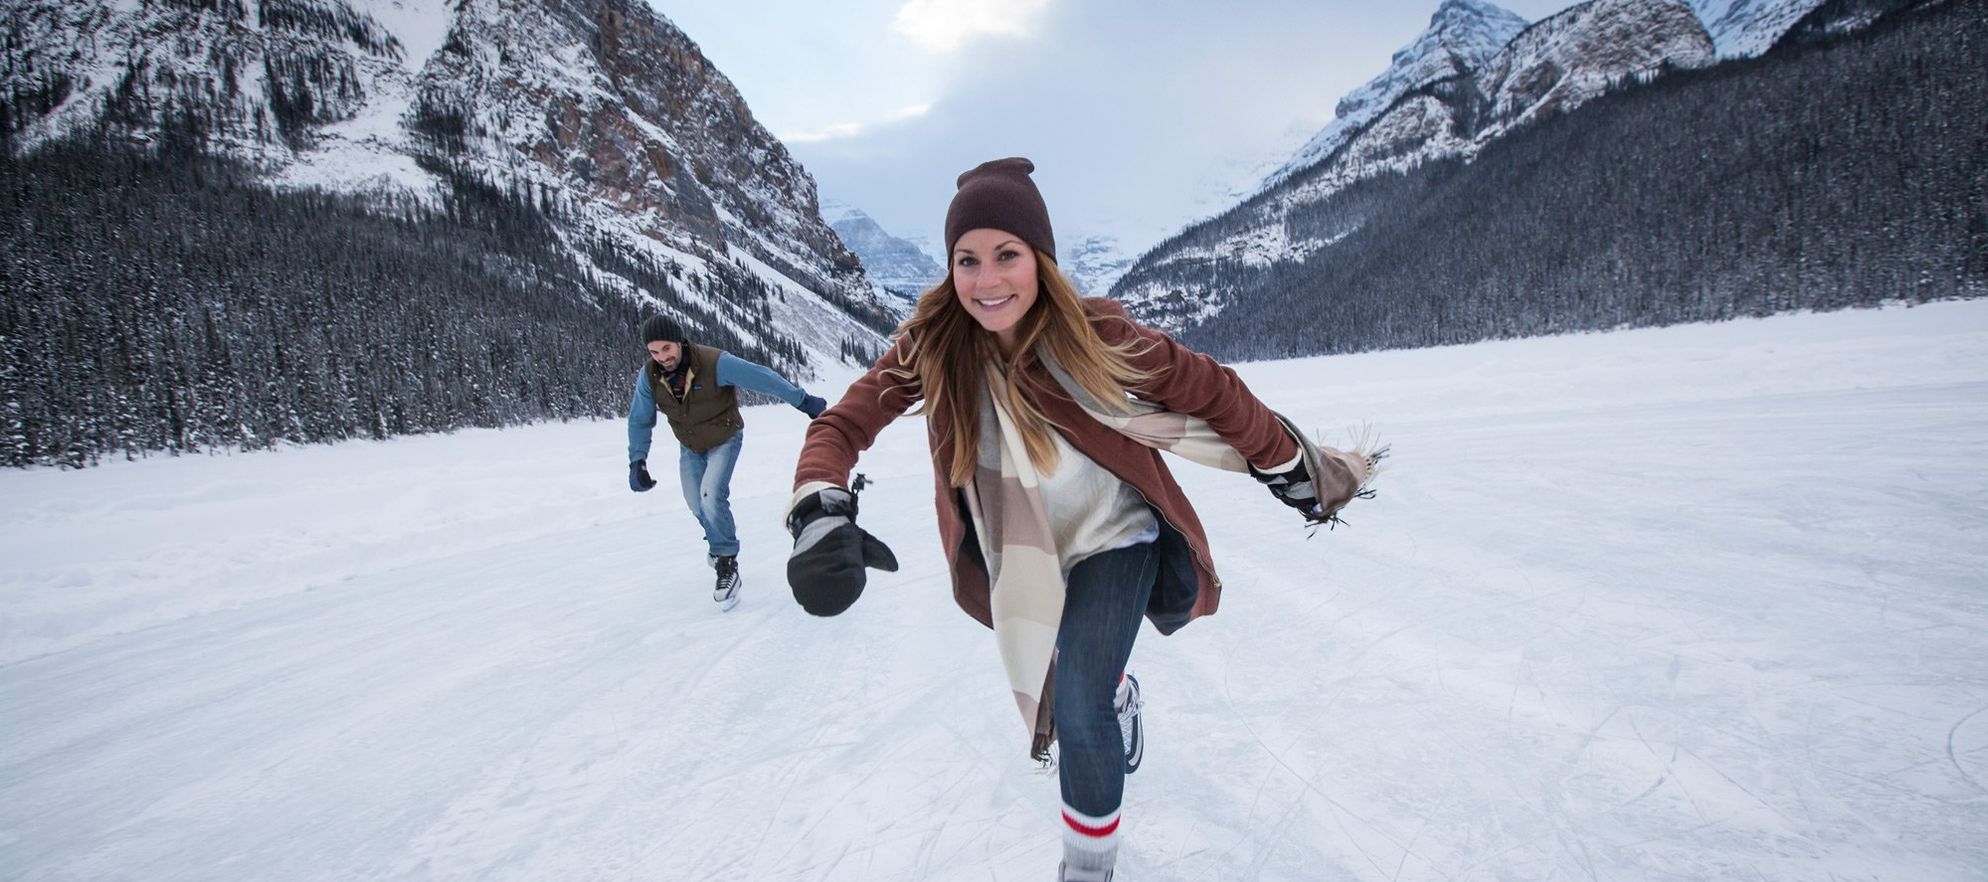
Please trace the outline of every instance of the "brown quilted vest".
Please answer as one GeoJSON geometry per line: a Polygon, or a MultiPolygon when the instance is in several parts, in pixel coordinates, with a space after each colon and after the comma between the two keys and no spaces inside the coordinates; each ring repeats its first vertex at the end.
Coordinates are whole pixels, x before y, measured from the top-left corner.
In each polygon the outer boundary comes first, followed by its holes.
{"type": "Polygon", "coordinates": [[[717,368],[720,349],[693,344],[684,346],[684,363],[680,369],[689,372],[684,381],[685,393],[680,399],[666,382],[660,365],[650,358],[643,368],[650,384],[651,394],[679,442],[690,451],[702,453],[727,441],[744,426],[735,389],[717,384],[717,368]]]}

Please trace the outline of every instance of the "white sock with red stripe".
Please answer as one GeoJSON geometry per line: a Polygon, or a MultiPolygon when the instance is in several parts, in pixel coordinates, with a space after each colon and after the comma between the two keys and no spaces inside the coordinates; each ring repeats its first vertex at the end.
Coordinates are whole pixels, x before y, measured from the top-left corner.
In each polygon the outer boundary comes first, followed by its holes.
{"type": "Polygon", "coordinates": [[[1062,806],[1064,853],[1064,879],[1073,882],[1104,882],[1109,879],[1114,866],[1119,838],[1120,811],[1116,809],[1104,816],[1088,816],[1066,804],[1062,806]]]}

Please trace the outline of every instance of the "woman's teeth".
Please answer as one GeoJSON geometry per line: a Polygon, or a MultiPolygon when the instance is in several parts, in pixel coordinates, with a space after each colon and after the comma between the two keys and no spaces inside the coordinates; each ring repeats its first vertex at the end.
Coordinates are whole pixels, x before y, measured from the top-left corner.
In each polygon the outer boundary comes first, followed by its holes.
{"type": "Polygon", "coordinates": [[[1014,299],[1015,295],[1011,295],[990,300],[986,299],[975,298],[975,303],[985,309],[993,309],[1005,304],[1014,299]]]}

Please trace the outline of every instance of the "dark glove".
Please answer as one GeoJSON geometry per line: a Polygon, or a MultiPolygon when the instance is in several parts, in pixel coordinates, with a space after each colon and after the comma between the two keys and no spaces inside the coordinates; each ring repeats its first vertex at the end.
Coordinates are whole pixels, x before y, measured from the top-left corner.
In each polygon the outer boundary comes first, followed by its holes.
{"type": "Polygon", "coordinates": [[[629,485],[631,490],[637,492],[644,492],[653,488],[656,484],[646,469],[646,459],[638,459],[629,464],[629,485]]]}
{"type": "Polygon", "coordinates": [[[1250,474],[1260,482],[1264,483],[1279,501],[1298,510],[1310,519],[1318,513],[1319,506],[1312,480],[1301,455],[1298,461],[1290,470],[1274,473],[1260,471],[1253,466],[1249,468],[1250,474]]]}
{"type": "Polygon", "coordinates": [[[796,406],[811,419],[818,417],[828,407],[827,402],[822,398],[811,394],[805,396],[803,400],[796,406]]]}
{"type": "Polygon", "coordinates": [[[893,573],[899,566],[891,550],[875,537],[855,525],[856,499],[849,491],[833,487],[814,493],[800,501],[788,515],[787,524],[796,541],[787,566],[789,583],[795,598],[809,614],[834,617],[847,609],[858,599],[866,582],[866,566],[893,573]]]}

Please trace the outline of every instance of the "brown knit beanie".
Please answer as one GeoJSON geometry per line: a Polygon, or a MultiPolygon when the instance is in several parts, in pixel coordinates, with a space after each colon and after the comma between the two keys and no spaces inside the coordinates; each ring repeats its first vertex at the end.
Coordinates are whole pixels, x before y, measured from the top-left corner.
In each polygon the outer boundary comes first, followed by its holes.
{"type": "Polygon", "coordinates": [[[1027,158],[1012,157],[985,162],[961,174],[957,180],[958,191],[952,200],[945,221],[946,262],[950,265],[953,249],[962,234],[975,229],[990,228],[1013,234],[1031,246],[1055,259],[1054,236],[1045,203],[1029,175],[1035,167],[1027,158]]]}

